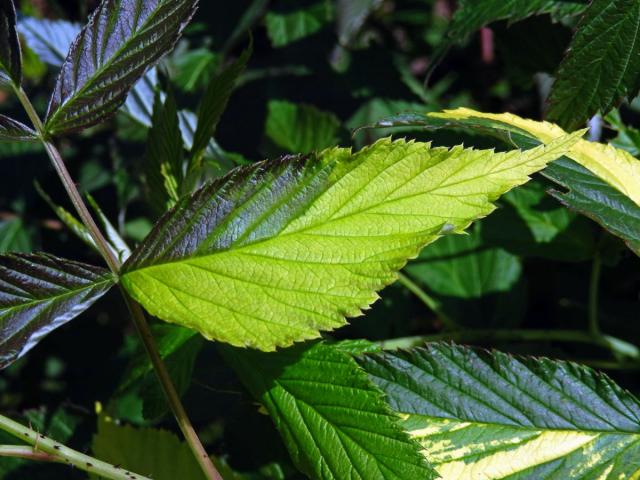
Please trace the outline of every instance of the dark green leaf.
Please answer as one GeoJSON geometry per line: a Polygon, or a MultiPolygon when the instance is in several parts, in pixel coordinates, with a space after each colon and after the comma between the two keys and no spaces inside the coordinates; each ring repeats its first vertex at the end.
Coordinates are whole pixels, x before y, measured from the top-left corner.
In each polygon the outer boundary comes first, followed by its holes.
{"type": "Polygon", "coordinates": [[[70,47],[73,41],[81,31],[81,25],[62,20],[53,20],[41,19],[30,17],[22,17],[18,23],[18,30],[29,48],[37,54],[42,62],[57,67],[61,66],[64,62],[70,47]]]}
{"type": "Polygon", "coordinates": [[[218,75],[211,81],[198,109],[198,122],[191,149],[192,155],[189,171],[197,171],[201,163],[202,158],[214,134],[219,121],[225,109],[239,77],[244,70],[253,50],[252,41],[238,58],[230,64],[218,75]]]}
{"type": "Polygon", "coordinates": [[[460,41],[487,24],[499,20],[508,20],[512,22],[522,20],[530,16],[550,13],[560,17],[580,13],[585,9],[584,2],[567,0],[461,0],[452,20],[449,33],[453,41],[460,41]]]}
{"type": "Polygon", "coordinates": [[[273,100],[268,103],[268,114],[265,129],[266,135],[278,146],[291,153],[309,153],[313,151],[319,151],[337,144],[340,121],[331,113],[322,111],[310,105],[298,105],[285,101],[273,100]]]}
{"type": "Polygon", "coordinates": [[[333,15],[332,4],[325,0],[319,2],[295,11],[283,13],[271,11],[266,15],[265,20],[268,35],[273,46],[277,48],[285,46],[309,36],[317,32],[330,22],[333,15]]]}
{"type": "Polygon", "coordinates": [[[447,344],[429,344],[424,348],[388,353],[363,355],[357,359],[373,381],[384,391],[393,410],[405,416],[404,426],[425,448],[424,453],[444,479],[531,479],[542,480],[561,479],[632,478],[640,472],[640,401],[605,376],[580,365],[545,359],[520,358],[497,352],[477,351],[447,344]]]}
{"type": "Polygon", "coordinates": [[[112,275],[103,269],[76,262],[61,259],[45,254],[9,254],[0,256],[0,368],[4,368],[25,354],[32,348],[47,334],[78,316],[108,291],[114,282],[112,275]]]}
{"type": "Polygon", "coordinates": [[[152,124],[147,139],[145,161],[145,174],[148,191],[148,196],[152,206],[157,213],[161,214],[173,206],[180,196],[184,174],[183,140],[179,125],[178,114],[174,96],[170,91],[163,104],[160,94],[156,95],[152,124]]]}
{"type": "Polygon", "coordinates": [[[0,3],[0,81],[3,77],[9,79],[16,85],[20,85],[22,78],[22,64],[21,51],[16,28],[16,13],[13,0],[2,0],[0,3]]]}
{"type": "Polygon", "coordinates": [[[48,109],[46,127],[50,134],[61,134],[82,129],[100,122],[116,112],[137,80],[163,56],[171,50],[194,13],[197,5],[197,0],[103,0],[74,42],[62,68],[48,109]]]}
{"type": "Polygon", "coordinates": [[[255,398],[265,406],[282,436],[294,462],[301,471],[313,479],[345,479],[349,478],[410,480],[436,478],[416,446],[398,427],[396,417],[388,411],[380,392],[374,387],[347,352],[323,343],[311,343],[270,354],[224,347],[222,352],[255,398]]]}
{"type": "Polygon", "coordinates": [[[36,132],[27,126],[4,115],[0,115],[0,141],[36,141],[38,137],[36,132]]]}
{"type": "Polygon", "coordinates": [[[614,188],[577,163],[568,159],[561,159],[549,166],[543,174],[567,190],[554,190],[549,192],[566,206],[596,221],[613,234],[623,239],[630,249],[640,256],[640,207],[625,195],[614,188]]]}
{"type": "Polygon", "coordinates": [[[599,112],[605,114],[629,95],[635,95],[640,87],[640,0],[594,0],[589,7],[571,44],[567,55],[560,67],[549,98],[550,105],[548,117],[566,129],[573,130],[584,125],[589,118],[599,112]]]}

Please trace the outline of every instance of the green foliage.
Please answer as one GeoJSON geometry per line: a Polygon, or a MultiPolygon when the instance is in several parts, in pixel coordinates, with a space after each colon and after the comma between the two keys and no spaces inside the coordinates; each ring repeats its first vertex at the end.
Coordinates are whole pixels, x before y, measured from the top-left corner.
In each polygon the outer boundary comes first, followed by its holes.
{"type": "Polygon", "coordinates": [[[291,43],[295,42],[315,33],[320,30],[331,21],[333,9],[331,3],[325,0],[323,0],[307,7],[290,12],[281,13],[277,12],[270,12],[266,14],[265,21],[268,35],[274,48],[283,47],[291,43]]]}
{"type": "Polygon", "coordinates": [[[403,425],[424,447],[424,452],[442,478],[474,478],[478,471],[485,477],[497,480],[517,477],[534,479],[573,478],[631,478],[639,472],[638,451],[640,447],[640,403],[633,395],[617,386],[612,380],[589,369],[572,363],[516,357],[497,352],[492,353],[444,344],[428,344],[425,348],[379,354],[370,354],[357,359],[359,363],[386,395],[392,409],[405,417],[403,425]]]}
{"type": "Polygon", "coordinates": [[[420,453],[419,447],[397,426],[398,419],[388,409],[383,400],[382,394],[367,378],[347,352],[323,343],[310,343],[271,354],[224,347],[224,356],[234,367],[249,390],[265,406],[283,437],[295,464],[309,477],[320,479],[367,478],[395,479],[436,478],[420,453]],[[330,380],[326,375],[331,371],[330,380]]]}
{"type": "Polygon", "coordinates": [[[0,141],[33,141],[37,139],[37,135],[35,131],[21,123],[3,115],[0,115],[0,141]]]}
{"type": "Polygon", "coordinates": [[[199,480],[205,479],[188,447],[173,434],[167,431],[145,428],[136,428],[125,425],[119,425],[109,418],[101,415],[98,420],[98,431],[93,437],[92,446],[93,453],[99,458],[119,466],[123,470],[133,471],[157,480],[174,480],[178,479],[199,480]]]}
{"type": "Polygon", "coordinates": [[[277,145],[289,153],[309,153],[331,147],[337,143],[340,122],[333,114],[321,111],[311,105],[298,105],[285,101],[274,100],[269,102],[267,118],[265,128],[265,134],[277,145]]]}
{"type": "Polygon", "coordinates": [[[499,154],[490,151],[432,148],[426,144],[384,140],[353,155],[347,149],[330,149],[314,157],[291,157],[238,170],[182,200],[167,214],[125,265],[121,281],[133,297],[159,318],[198,330],[203,336],[236,345],[268,350],[318,336],[320,330],[330,330],[344,325],[344,317],[358,316],[378,298],[376,292],[395,280],[395,272],[429,243],[445,233],[461,233],[472,221],[490,214],[495,208],[491,202],[567,151],[577,139],[575,135],[561,138],[547,147],[499,154]]]}
{"type": "Polygon", "coordinates": [[[104,0],[96,10],[86,26],[75,40],[63,65],[47,112],[46,127],[48,133],[57,135],[85,128],[100,122],[114,113],[125,100],[127,94],[134,84],[145,72],[174,46],[193,14],[197,0],[174,1],[166,0],[145,1],[141,0],[126,0],[118,3],[115,9],[110,1],[104,0]],[[164,32],[153,37],[153,30],[164,32]]]}
{"type": "Polygon", "coordinates": [[[605,114],[620,103],[623,98],[637,93],[640,88],[640,33],[638,27],[640,20],[640,3],[636,0],[595,0],[590,5],[581,21],[581,24],[570,46],[566,57],[560,66],[550,97],[549,118],[567,129],[572,130],[583,126],[590,117],[599,112],[605,114]]]}
{"type": "Polygon", "coordinates": [[[2,335],[0,342],[0,368],[4,368],[25,354],[50,332],[68,322],[88,308],[109,290],[114,282],[113,278],[102,269],[44,254],[29,255],[25,254],[6,254],[0,256],[0,324],[2,335]]]}

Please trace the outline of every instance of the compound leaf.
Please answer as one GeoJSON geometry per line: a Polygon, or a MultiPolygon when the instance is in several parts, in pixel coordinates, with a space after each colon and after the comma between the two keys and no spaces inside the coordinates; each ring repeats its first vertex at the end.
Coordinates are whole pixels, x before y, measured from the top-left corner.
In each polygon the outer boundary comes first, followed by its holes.
{"type": "Polygon", "coordinates": [[[380,392],[370,381],[347,352],[323,343],[300,345],[274,354],[226,347],[221,350],[252,394],[268,411],[282,436],[296,466],[309,477],[315,479],[344,479],[348,478],[409,480],[437,478],[421,454],[419,445],[411,441],[398,425],[398,419],[387,407],[380,392]]]}
{"type": "Polygon", "coordinates": [[[22,60],[21,51],[16,28],[16,12],[13,0],[3,0],[0,4],[0,80],[5,80],[10,79],[15,85],[20,85],[22,78],[22,60]]]}
{"type": "Polygon", "coordinates": [[[151,313],[164,320],[194,329],[208,338],[264,350],[319,336],[319,332],[344,326],[344,317],[358,316],[378,298],[377,292],[397,279],[396,273],[427,244],[447,232],[461,232],[477,219],[494,211],[493,201],[563,154],[576,142],[578,133],[526,152],[516,151],[502,153],[484,150],[433,148],[428,144],[385,139],[356,153],[336,147],[316,155],[288,157],[239,169],[179,201],[176,207],[165,215],[123,267],[122,283],[151,313]]]}
{"type": "Polygon", "coordinates": [[[548,118],[556,122],[566,129],[573,130],[584,125],[589,118],[599,112],[605,114],[629,95],[635,95],[640,87],[640,0],[595,0],[590,5],[559,69],[550,96],[548,118]]]}
{"type": "Polygon", "coordinates": [[[164,55],[171,50],[194,13],[197,5],[197,0],[103,0],[73,43],[61,70],[47,113],[46,129],[51,134],[61,134],[82,129],[98,123],[114,114],[124,101],[136,81],[164,55]]]}
{"type": "Polygon", "coordinates": [[[605,376],[585,367],[566,362],[517,357],[497,352],[478,351],[448,344],[429,344],[424,348],[367,355],[357,358],[359,364],[385,393],[393,410],[405,416],[404,428],[425,447],[424,454],[444,480],[555,479],[635,478],[640,471],[640,401],[605,376]]]}
{"type": "Polygon", "coordinates": [[[47,334],[78,316],[108,291],[114,282],[112,275],[104,269],[43,254],[0,254],[0,368],[4,368],[25,354],[39,342],[47,334]]]}

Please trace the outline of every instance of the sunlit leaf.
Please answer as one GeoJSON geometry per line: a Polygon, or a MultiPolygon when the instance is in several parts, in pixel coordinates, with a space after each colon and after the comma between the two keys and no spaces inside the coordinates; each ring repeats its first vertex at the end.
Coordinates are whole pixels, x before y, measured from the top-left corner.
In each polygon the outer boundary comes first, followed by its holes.
{"type": "Polygon", "coordinates": [[[358,316],[379,297],[375,293],[396,280],[396,272],[426,245],[445,233],[463,231],[475,220],[491,213],[495,208],[492,202],[505,192],[527,181],[529,176],[568,151],[578,138],[574,134],[537,149],[504,153],[482,150],[431,148],[429,144],[384,140],[359,152],[336,148],[306,157],[286,157],[278,161],[264,162],[235,171],[178,202],[125,264],[121,282],[156,317],[200,331],[207,338],[268,350],[320,335],[318,331],[334,329],[345,324],[344,317],[358,316]]]}

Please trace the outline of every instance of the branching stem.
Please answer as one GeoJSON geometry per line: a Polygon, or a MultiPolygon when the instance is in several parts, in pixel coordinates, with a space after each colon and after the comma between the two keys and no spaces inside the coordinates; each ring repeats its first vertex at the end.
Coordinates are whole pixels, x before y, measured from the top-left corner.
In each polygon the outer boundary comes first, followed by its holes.
{"type": "MultiPolygon", "coordinates": [[[[187,442],[208,480],[222,480],[221,476],[215,467],[203,446],[186,412],[165,365],[161,357],[142,308],[121,288],[122,293],[130,311],[133,321],[172,411],[187,442]]],[[[122,266],[120,261],[103,235],[93,218],[67,169],[59,152],[49,139],[41,120],[28,97],[20,86],[13,86],[16,94],[32,122],[58,175],[83,223],[87,228],[96,244],[101,255],[113,273],[117,277],[122,266]]]]}
{"type": "Polygon", "coordinates": [[[5,456],[30,459],[31,460],[63,463],[95,475],[112,480],[151,480],[146,477],[138,475],[119,467],[112,465],[69,448],[50,438],[45,436],[14,421],[7,417],[0,415],[0,429],[30,445],[32,447],[18,446],[0,446],[0,457],[5,456]]]}

